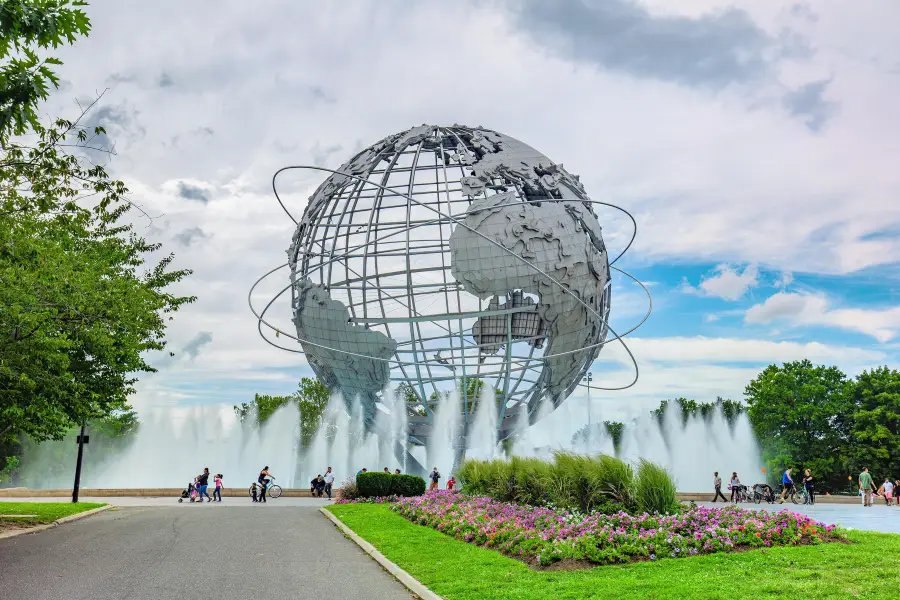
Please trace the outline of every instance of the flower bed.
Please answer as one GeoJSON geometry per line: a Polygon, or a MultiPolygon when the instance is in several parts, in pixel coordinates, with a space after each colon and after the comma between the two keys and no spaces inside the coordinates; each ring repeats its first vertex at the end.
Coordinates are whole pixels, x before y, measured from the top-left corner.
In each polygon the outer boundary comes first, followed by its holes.
{"type": "Polygon", "coordinates": [[[394,503],[400,500],[400,496],[394,495],[389,496],[383,496],[363,497],[350,499],[339,497],[332,504],[371,504],[394,503]]]}
{"type": "Polygon", "coordinates": [[[675,515],[630,515],[626,513],[584,515],[555,511],[545,508],[498,502],[488,498],[468,496],[454,492],[441,491],[427,493],[420,497],[399,499],[391,508],[415,523],[431,527],[460,540],[493,548],[524,561],[545,566],[564,559],[599,564],[611,564],[670,557],[675,558],[703,554],[782,545],[812,544],[845,539],[844,535],[833,526],[827,526],[802,515],[789,512],[748,511],[732,506],[721,508],[693,507],[675,515]]]}

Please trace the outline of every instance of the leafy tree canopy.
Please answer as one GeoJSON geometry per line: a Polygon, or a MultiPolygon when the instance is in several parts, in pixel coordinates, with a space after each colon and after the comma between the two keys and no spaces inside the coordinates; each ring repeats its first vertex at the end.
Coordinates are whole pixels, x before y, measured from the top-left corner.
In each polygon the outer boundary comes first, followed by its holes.
{"type": "Polygon", "coordinates": [[[0,72],[0,146],[6,147],[10,135],[21,135],[41,127],[37,111],[40,102],[47,99],[50,89],[58,87],[60,81],[51,67],[62,65],[61,61],[53,57],[39,58],[38,49],[56,48],[65,44],[72,44],[79,36],[87,36],[90,30],[90,19],[80,7],[86,6],[87,2],[64,0],[0,0],[0,72]]]}
{"type": "Polygon", "coordinates": [[[36,50],[57,47],[88,33],[91,24],[80,7],[86,3],[66,0],[0,0],[0,266],[0,444],[27,434],[34,440],[59,439],[74,425],[128,410],[127,403],[138,373],[155,370],[145,361],[146,352],[165,349],[164,329],[173,312],[195,298],[175,295],[167,290],[191,272],[187,270],[170,270],[172,254],[147,264],[160,247],[137,235],[127,218],[134,207],[123,182],[110,178],[104,167],[86,159],[84,149],[103,128],[86,129],[80,123],[87,110],[73,121],[60,119],[47,126],[40,124],[35,110],[57,80],[50,67],[61,63],[53,58],[39,59],[36,50]]]}
{"type": "Polygon", "coordinates": [[[298,385],[298,390],[289,395],[279,396],[273,396],[256,394],[251,402],[234,406],[235,412],[241,421],[245,422],[249,419],[257,425],[262,425],[279,409],[291,403],[295,403],[299,413],[301,432],[301,447],[306,448],[311,444],[316,432],[321,424],[323,415],[330,398],[330,393],[326,385],[317,379],[309,378],[303,378],[298,385]]]}
{"type": "Polygon", "coordinates": [[[900,478],[900,391],[900,371],[890,369],[886,366],[861,373],[850,388],[850,404],[855,407],[851,438],[855,450],[852,454],[855,463],[850,474],[854,475],[864,467],[868,467],[873,476],[881,480],[885,477],[900,478]]]}
{"type": "Polygon", "coordinates": [[[846,485],[845,464],[850,441],[854,413],[850,382],[838,367],[814,366],[808,359],[765,368],[747,387],[745,392],[749,416],[769,470],[773,477],[788,467],[809,468],[828,489],[841,489],[846,485]]]}

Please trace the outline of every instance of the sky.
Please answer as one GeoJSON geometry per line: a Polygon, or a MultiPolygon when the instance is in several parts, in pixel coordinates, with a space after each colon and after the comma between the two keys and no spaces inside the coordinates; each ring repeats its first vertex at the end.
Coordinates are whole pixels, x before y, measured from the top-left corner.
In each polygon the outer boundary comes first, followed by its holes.
{"type": "MultiPolygon", "coordinates": [[[[256,278],[283,262],[294,229],[272,196],[271,175],[282,166],[308,163],[336,169],[357,151],[392,133],[423,123],[483,125],[522,140],[581,177],[591,199],[618,204],[635,215],[638,238],[619,265],[647,284],[653,298],[653,315],[626,339],[640,369],[638,384],[622,392],[591,391],[592,407],[610,418],[621,418],[671,397],[742,399],[745,386],[765,365],[806,358],[842,368],[849,376],[883,363],[896,367],[900,353],[900,188],[900,39],[895,35],[900,3],[872,0],[815,2],[687,0],[424,1],[262,2],[251,7],[246,1],[102,1],[91,2],[92,34],[60,51],[62,85],[43,109],[46,115],[72,117],[102,94],[86,122],[106,126],[110,171],[125,182],[150,219],[134,215],[137,230],[176,255],[175,266],[194,270],[175,290],[199,299],[179,312],[167,333],[173,356],[153,356],[158,373],[142,377],[133,403],[138,407],[244,402],[257,393],[289,393],[310,370],[302,356],[274,349],[260,340],[246,297],[256,278]]],[[[620,277],[613,282],[612,326],[628,330],[648,309],[642,289],[620,277]]],[[[614,387],[630,382],[634,372],[622,348],[608,345],[595,365],[594,385],[614,387]]],[[[310,172],[285,178],[278,187],[293,213],[300,214],[323,175],[310,172]]],[[[610,210],[599,213],[608,248],[616,255],[631,235],[629,222],[610,210]]],[[[273,319],[291,329],[288,303],[274,304],[273,319]]],[[[288,283],[268,279],[255,298],[262,301],[288,283]]],[[[585,391],[578,391],[567,403],[583,407],[585,391]]]]}

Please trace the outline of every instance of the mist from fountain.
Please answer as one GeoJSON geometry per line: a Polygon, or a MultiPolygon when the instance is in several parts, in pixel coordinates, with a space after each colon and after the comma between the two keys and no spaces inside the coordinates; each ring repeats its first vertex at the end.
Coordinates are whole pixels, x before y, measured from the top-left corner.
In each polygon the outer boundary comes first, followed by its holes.
{"type": "MultiPolygon", "coordinates": [[[[204,468],[224,475],[225,486],[247,486],[267,464],[283,487],[307,487],[310,480],[332,465],[338,485],[361,469],[380,470],[385,466],[407,472],[403,449],[407,427],[406,408],[402,400],[376,406],[375,425],[381,436],[363,432],[363,408],[356,399],[348,403],[338,394],[332,396],[307,450],[301,451],[300,419],[294,403],[281,408],[259,428],[249,418],[241,423],[230,406],[205,406],[142,410],[139,428],[125,447],[104,454],[99,447],[87,446],[81,487],[182,487],[204,468]]],[[[714,470],[727,481],[735,470],[746,485],[764,480],[761,461],[749,420],[743,413],[730,425],[720,409],[707,420],[695,415],[685,419],[677,403],[669,403],[661,422],[645,411],[625,425],[618,455],[634,463],[641,457],[662,465],[672,473],[681,491],[710,490],[714,470]]],[[[467,437],[463,439],[461,394],[454,392],[438,405],[428,446],[407,448],[428,472],[436,465],[446,481],[454,465],[458,446],[465,440],[468,458],[492,459],[505,457],[496,435],[498,415],[493,389],[484,385],[467,437]]],[[[554,412],[548,401],[538,408],[540,418],[534,426],[526,427],[523,417],[512,445],[512,455],[550,458],[554,450],[614,454],[613,439],[599,421],[584,440],[573,440],[573,434],[583,425],[582,405],[566,402],[554,412]]],[[[75,458],[75,444],[69,439],[63,442],[47,442],[29,450],[23,461],[24,485],[34,488],[70,488],[75,458]]],[[[388,390],[384,398],[397,397],[388,390]]]]}

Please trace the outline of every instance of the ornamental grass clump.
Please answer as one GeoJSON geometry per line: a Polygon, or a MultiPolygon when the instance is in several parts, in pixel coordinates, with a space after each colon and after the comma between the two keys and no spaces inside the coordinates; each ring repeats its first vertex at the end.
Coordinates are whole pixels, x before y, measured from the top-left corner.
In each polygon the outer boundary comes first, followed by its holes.
{"type": "Polygon", "coordinates": [[[534,458],[518,458],[488,461],[466,460],[456,472],[464,492],[471,495],[491,497],[495,500],[540,506],[552,506],[571,511],[613,513],[623,510],[627,512],[675,512],[678,508],[674,482],[664,469],[645,461],[640,463],[637,474],[630,464],[616,457],[604,455],[589,456],[557,451],[551,461],[534,458]]]}
{"type": "Polygon", "coordinates": [[[630,515],[622,511],[611,515],[573,513],[536,506],[520,505],[445,491],[434,491],[419,497],[400,499],[390,507],[414,523],[434,528],[457,539],[495,549],[533,565],[545,566],[563,559],[582,562],[585,566],[682,557],[782,545],[814,544],[845,539],[844,534],[835,528],[815,521],[804,515],[788,512],[747,511],[736,507],[712,508],[693,507],[678,514],[652,514],[630,515]]]}
{"type": "Polygon", "coordinates": [[[634,481],[634,499],[639,511],[650,513],[675,513],[680,508],[676,498],[676,489],[675,484],[668,472],[664,468],[641,458],[634,481]]]}

